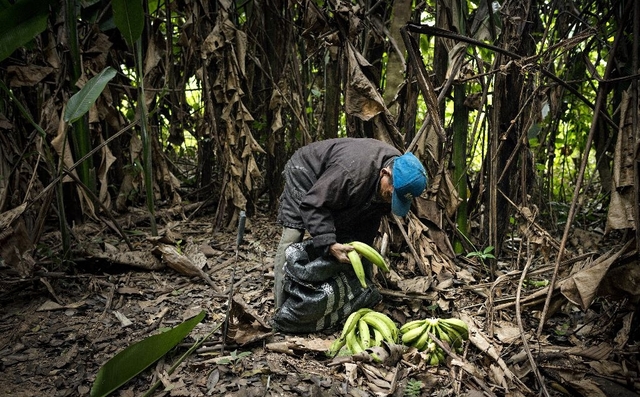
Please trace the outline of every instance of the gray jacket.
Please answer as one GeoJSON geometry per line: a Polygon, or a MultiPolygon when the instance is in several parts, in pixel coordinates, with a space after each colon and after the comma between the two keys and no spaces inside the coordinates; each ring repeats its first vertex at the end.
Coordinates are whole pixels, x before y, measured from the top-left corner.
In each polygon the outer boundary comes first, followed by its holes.
{"type": "Polygon", "coordinates": [[[286,165],[283,174],[285,181],[285,187],[280,199],[278,222],[286,227],[307,230],[313,239],[314,247],[323,249],[336,242],[344,243],[355,240],[371,244],[377,233],[382,216],[390,213],[391,205],[380,200],[379,193],[380,170],[392,159],[401,155],[400,151],[380,140],[364,138],[337,138],[312,143],[297,150],[286,165]]]}

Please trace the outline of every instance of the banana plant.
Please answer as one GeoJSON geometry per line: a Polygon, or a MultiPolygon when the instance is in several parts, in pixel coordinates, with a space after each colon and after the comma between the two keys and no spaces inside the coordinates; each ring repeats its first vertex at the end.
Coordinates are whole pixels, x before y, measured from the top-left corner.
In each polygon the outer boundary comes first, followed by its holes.
{"type": "MultiPolygon", "coordinates": [[[[72,92],[77,93],[77,89],[76,84],[82,75],[82,64],[81,53],[78,35],[77,14],[76,0],[65,0],[64,5],[66,30],[68,34],[67,41],[68,39],[69,52],[71,59],[69,71],[70,75],[70,88],[72,92]]],[[[78,158],[84,158],[86,154],[90,152],[92,148],[92,140],[87,117],[78,117],[71,122],[73,133],[70,140],[73,145],[74,155],[78,158]]],[[[88,156],[85,160],[80,163],[78,170],[79,177],[82,183],[94,194],[96,190],[96,180],[95,169],[92,156],[88,156]]]]}
{"type": "Polygon", "coordinates": [[[152,235],[157,236],[157,228],[155,218],[155,211],[153,191],[152,169],[152,147],[147,124],[148,113],[145,100],[144,75],[141,37],[144,29],[144,14],[143,5],[141,0],[112,0],[112,8],[114,16],[114,23],[121,33],[129,46],[133,49],[137,73],[136,74],[137,84],[139,88],[138,102],[140,121],[141,139],[143,146],[143,170],[146,193],[147,208],[150,214],[151,226],[152,235]]]}
{"type": "Polygon", "coordinates": [[[6,0],[0,0],[0,61],[6,59],[17,49],[26,45],[38,35],[46,29],[49,12],[49,6],[53,1],[33,0],[25,0],[19,1],[13,4],[6,0]]]}

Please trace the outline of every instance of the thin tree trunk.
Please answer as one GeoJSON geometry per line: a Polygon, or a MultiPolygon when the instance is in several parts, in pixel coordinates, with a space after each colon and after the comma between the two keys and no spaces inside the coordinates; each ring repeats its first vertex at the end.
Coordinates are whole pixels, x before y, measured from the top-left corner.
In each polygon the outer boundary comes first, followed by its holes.
{"type": "Polygon", "coordinates": [[[341,51],[338,49],[334,55],[329,48],[324,67],[324,85],[325,91],[324,110],[322,128],[322,136],[326,139],[338,137],[338,129],[341,105],[341,93],[342,93],[340,81],[340,55],[341,51]]]}
{"type": "MultiPolygon", "coordinates": [[[[466,96],[464,84],[459,84],[454,86],[453,145],[452,162],[453,160],[453,179],[461,202],[457,211],[457,227],[462,234],[468,236],[467,207],[467,149],[467,139],[469,120],[469,113],[465,103],[466,96]]],[[[463,252],[463,244],[458,238],[454,242],[454,251],[459,254],[463,252]]]]}
{"type": "MultiPolygon", "coordinates": [[[[388,48],[388,55],[383,96],[385,103],[389,106],[397,95],[400,88],[405,78],[405,61],[404,59],[406,51],[400,30],[401,27],[411,20],[412,0],[394,0],[392,8],[392,14],[389,25],[389,38],[391,42],[391,48],[388,48]]],[[[394,116],[398,116],[400,110],[398,106],[391,106],[389,109],[394,116]]]]}
{"type": "MultiPolygon", "coordinates": [[[[496,54],[495,68],[503,68],[506,72],[496,74],[494,86],[494,102],[492,119],[489,157],[490,155],[489,203],[489,245],[494,246],[497,254],[501,252],[502,243],[506,235],[512,210],[507,198],[514,202],[519,202],[515,196],[518,190],[518,168],[515,163],[509,164],[509,162],[523,129],[528,123],[519,116],[522,103],[522,98],[526,97],[525,77],[520,68],[508,64],[511,59],[501,54],[496,54]]],[[[504,4],[503,13],[511,17],[503,20],[502,40],[500,46],[505,49],[516,48],[519,55],[526,56],[534,53],[535,47],[530,34],[536,25],[530,22],[532,12],[535,8],[535,0],[525,2],[513,0],[504,4]]],[[[491,261],[491,273],[495,276],[495,261],[491,261]]],[[[523,150],[529,150],[525,147],[519,147],[523,150]]]]}

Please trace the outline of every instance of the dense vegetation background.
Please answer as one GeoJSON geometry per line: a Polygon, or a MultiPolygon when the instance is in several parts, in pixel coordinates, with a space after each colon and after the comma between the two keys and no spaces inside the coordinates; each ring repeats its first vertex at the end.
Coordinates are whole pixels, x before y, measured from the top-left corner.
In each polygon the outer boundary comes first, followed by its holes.
{"type": "MultiPolygon", "coordinates": [[[[397,381],[436,392],[483,391],[488,395],[550,395],[547,389],[573,385],[573,395],[617,394],[611,383],[638,389],[637,360],[640,325],[638,321],[639,173],[639,93],[640,2],[632,0],[393,0],[214,0],[0,0],[0,307],[0,387],[26,394],[87,395],[97,369],[120,348],[180,319],[198,306],[208,311],[211,327],[230,319],[231,306],[257,318],[238,325],[232,348],[253,345],[253,357],[245,362],[232,354],[233,367],[197,357],[180,378],[193,390],[236,391],[249,367],[256,396],[297,387],[322,388],[299,368],[310,368],[334,379],[331,388],[354,382],[365,389],[377,384],[372,378],[335,372],[306,353],[322,353],[328,337],[297,339],[294,348],[309,348],[292,364],[292,352],[263,349],[267,325],[256,320],[272,315],[268,246],[278,241],[279,228],[273,221],[282,184],[281,170],[292,152],[309,142],[336,137],[371,137],[415,153],[427,167],[430,183],[405,219],[385,218],[375,245],[389,260],[393,271],[376,279],[385,297],[384,310],[400,323],[427,315],[460,316],[474,328],[463,356],[450,356],[442,369],[410,364],[389,379],[389,391],[408,389],[397,381]],[[249,242],[241,251],[234,233],[242,210],[247,213],[249,242]],[[169,266],[181,273],[133,272],[118,274],[116,264],[155,270],[169,266]],[[593,376],[612,382],[594,387],[593,376]]],[[[207,347],[223,353],[230,335],[221,335],[207,347]]],[[[143,380],[129,390],[146,390],[143,380]]]]}
{"type": "Polygon", "coordinates": [[[503,253],[505,242],[521,241],[552,251],[551,261],[560,262],[573,227],[599,233],[622,231],[622,240],[633,240],[638,230],[638,43],[639,5],[633,0],[587,1],[489,0],[387,1],[145,1],[105,0],[79,1],[1,0],[0,7],[0,198],[2,258],[11,266],[29,268],[25,263],[42,258],[69,258],[76,241],[70,227],[100,220],[117,229],[115,217],[137,207],[148,212],[152,234],[156,234],[156,209],[188,202],[200,203],[215,214],[214,229],[235,228],[239,212],[274,211],[282,183],[279,171],[296,148],[313,141],[335,137],[374,137],[415,153],[427,165],[430,181],[410,228],[430,227],[443,231],[456,253],[480,255],[489,265],[487,275],[494,278],[496,258],[503,253]],[[42,234],[55,229],[61,234],[59,247],[39,246],[42,234]],[[562,234],[562,239],[548,247],[547,232],[562,234]]]}

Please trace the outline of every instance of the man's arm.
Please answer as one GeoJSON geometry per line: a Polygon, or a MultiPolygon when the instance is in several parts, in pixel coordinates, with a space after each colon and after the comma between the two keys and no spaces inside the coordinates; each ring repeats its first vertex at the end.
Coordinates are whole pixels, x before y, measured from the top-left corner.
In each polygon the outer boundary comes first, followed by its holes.
{"type": "Polygon", "coordinates": [[[337,243],[335,221],[332,215],[332,211],[341,209],[349,206],[352,195],[352,183],[348,176],[348,172],[341,167],[335,166],[326,170],[301,201],[300,210],[305,227],[313,239],[314,247],[324,250],[324,254],[331,254],[342,262],[349,263],[346,253],[351,250],[350,246],[337,243]]]}

